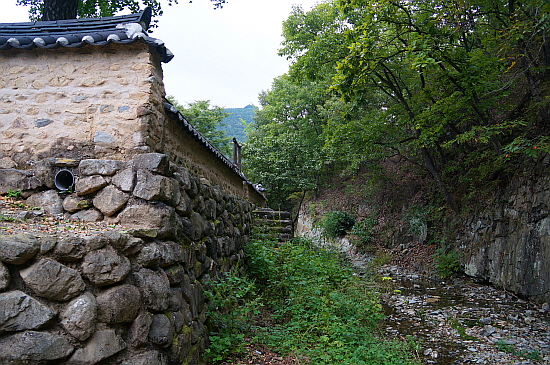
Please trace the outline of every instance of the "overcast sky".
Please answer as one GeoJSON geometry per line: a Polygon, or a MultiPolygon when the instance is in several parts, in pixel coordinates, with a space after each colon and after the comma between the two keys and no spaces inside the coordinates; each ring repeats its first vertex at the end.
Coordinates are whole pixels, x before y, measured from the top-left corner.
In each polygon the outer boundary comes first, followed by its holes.
{"type": "MultiPolygon", "coordinates": [[[[258,105],[257,95],[263,90],[269,89],[273,78],[286,72],[288,68],[288,61],[276,54],[282,40],[281,36],[282,22],[289,16],[293,5],[301,5],[307,11],[319,0],[231,0],[221,9],[214,10],[211,2],[207,0],[193,0],[193,4],[185,0],[180,0],[177,5],[163,7],[164,13],[159,19],[159,27],[149,34],[164,41],[166,45],[176,56],[169,64],[163,64],[166,92],[174,97],[181,103],[187,103],[196,100],[211,100],[212,104],[230,108],[244,107],[249,104],[258,105]]],[[[16,0],[2,0],[1,22],[26,22],[28,18],[26,7],[15,6],[16,0]]]]}

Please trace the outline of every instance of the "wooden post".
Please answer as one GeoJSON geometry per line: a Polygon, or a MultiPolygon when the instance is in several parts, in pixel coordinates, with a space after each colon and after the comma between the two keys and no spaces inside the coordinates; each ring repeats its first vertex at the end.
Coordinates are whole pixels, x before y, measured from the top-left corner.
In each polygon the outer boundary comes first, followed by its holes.
{"type": "Polygon", "coordinates": [[[233,162],[238,169],[241,170],[241,147],[242,147],[234,137],[233,140],[233,162]]]}

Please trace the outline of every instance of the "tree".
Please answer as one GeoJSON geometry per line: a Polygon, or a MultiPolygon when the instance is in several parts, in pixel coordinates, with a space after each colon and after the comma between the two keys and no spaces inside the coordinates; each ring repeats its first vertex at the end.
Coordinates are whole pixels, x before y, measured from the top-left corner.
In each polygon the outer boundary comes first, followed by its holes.
{"type": "MultiPolygon", "coordinates": [[[[479,193],[480,186],[489,190],[499,184],[499,179],[510,165],[511,156],[526,155],[533,158],[550,152],[550,102],[543,96],[549,90],[550,58],[550,6],[546,0],[474,0],[337,0],[317,5],[307,13],[297,6],[283,25],[284,40],[279,53],[292,62],[288,75],[275,81],[272,89],[263,95],[273,101],[276,94],[283,101],[267,103],[261,113],[268,117],[258,121],[256,134],[251,142],[276,147],[274,137],[286,142],[292,140],[294,131],[309,128],[295,111],[307,110],[317,128],[314,133],[316,142],[309,147],[321,149],[315,172],[335,162],[343,163],[350,170],[397,155],[416,166],[422,166],[450,208],[459,210],[457,199],[467,196],[464,192],[479,193]],[[315,98],[302,98],[297,90],[311,90],[315,98]]],[[[273,160],[263,169],[259,162],[255,168],[263,174],[277,164],[273,160]]],[[[315,155],[302,144],[301,155],[315,155]]],[[[299,168],[293,171],[302,177],[309,176],[299,168]]],[[[308,135],[299,135],[301,140],[314,140],[308,135]]],[[[248,146],[252,151],[261,147],[248,146]]]]}
{"type": "MultiPolygon", "coordinates": [[[[141,7],[150,6],[152,10],[153,17],[160,16],[163,12],[160,0],[16,0],[18,5],[30,6],[29,11],[29,16],[32,21],[41,20],[52,20],[73,19],[79,17],[100,17],[111,16],[117,12],[127,9],[133,12],[138,12],[141,7]]],[[[221,8],[228,0],[210,0],[213,4],[215,8],[221,8]]],[[[177,4],[179,0],[167,0],[168,5],[177,4]]]]}
{"type": "Polygon", "coordinates": [[[272,87],[269,91],[261,93],[259,99],[261,107],[255,114],[253,130],[247,134],[248,139],[243,148],[243,162],[246,175],[254,181],[259,181],[268,189],[266,193],[271,206],[277,206],[283,209],[289,209],[287,198],[294,193],[302,193],[315,189],[324,158],[322,154],[322,134],[324,121],[317,109],[318,105],[322,104],[325,98],[326,84],[305,81],[301,83],[291,81],[288,75],[283,75],[273,80],[272,87]]]}
{"type": "Polygon", "coordinates": [[[224,131],[219,128],[223,125],[222,120],[229,114],[224,112],[224,108],[214,105],[210,105],[210,100],[205,100],[195,101],[187,104],[187,107],[180,104],[172,97],[168,96],[168,100],[172,103],[191,125],[199,131],[210,143],[226,156],[230,156],[232,150],[229,144],[230,138],[226,136],[224,131]]]}
{"type": "MultiPolygon", "coordinates": [[[[549,27],[549,6],[538,0],[529,0],[519,3],[512,1],[395,1],[341,0],[342,11],[355,15],[362,10],[363,15],[358,22],[351,22],[348,32],[350,52],[338,64],[334,87],[349,100],[364,99],[370,90],[380,90],[388,96],[386,106],[409,132],[412,151],[423,157],[424,163],[449,205],[455,209],[451,189],[461,183],[474,190],[494,179],[504,164],[504,155],[525,130],[525,119],[530,118],[527,106],[533,103],[550,65],[544,51],[550,47],[546,34],[549,27]]],[[[548,102],[542,109],[543,113],[548,110],[548,102]]]]}

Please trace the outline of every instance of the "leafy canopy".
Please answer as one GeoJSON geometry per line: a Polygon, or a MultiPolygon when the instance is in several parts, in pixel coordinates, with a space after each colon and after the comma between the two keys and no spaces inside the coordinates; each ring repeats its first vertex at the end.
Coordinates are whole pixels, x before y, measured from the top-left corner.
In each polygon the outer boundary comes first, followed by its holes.
{"type": "MultiPolygon", "coordinates": [[[[423,169],[423,174],[430,176],[440,195],[453,210],[460,208],[455,198],[465,192],[498,185],[501,172],[526,158],[537,158],[550,151],[549,137],[550,103],[548,99],[550,64],[550,5],[545,0],[481,0],[446,0],[334,0],[319,4],[307,12],[296,6],[283,25],[284,40],[279,53],[292,62],[288,75],[273,82],[272,89],[262,94],[267,103],[263,112],[266,117],[257,126],[258,131],[252,142],[260,145],[276,136],[282,141],[292,140],[297,131],[310,130],[300,139],[314,142],[301,145],[304,149],[315,148],[317,152],[302,150],[294,151],[307,156],[317,155],[315,174],[319,176],[337,167],[353,171],[360,166],[373,166],[392,156],[423,169]],[[307,119],[295,112],[307,110],[307,119]],[[279,94],[281,102],[274,102],[279,94]]],[[[272,166],[262,168],[258,163],[255,173],[264,175],[272,166]]],[[[299,176],[309,176],[298,169],[299,176]]]]}
{"type": "Polygon", "coordinates": [[[210,105],[210,100],[202,100],[190,102],[185,106],[177,102],[171,95],[166,98],[172,103],[191,125],[195,128],[214,146],[225,155],[229,156],[231,152],[230,144],[230,138],[226,136],[224,131],[220,129],[223,120],[228,115],[223,108],[216,105],[210,105]]]}
{"type": "MultiPolygon", "coordinates": [[[[16,0],[17,5],[29,6],[29,17],[31,21],[37,21],[42,19],[44,8],[44,4],[48,3],[52,6],[60,8],[75,6],[76,5],[78,9],[76,14],[78,18],[93,17],[101,17],[112,16],[118,12],[125,10],[135,13],[148,6],[152,8],[152,15],[155,17],[162,15],[163,11],[160,0],[16,0]]],[[[222,8],[227,0],[210,0],[213,4],[215,8],[222,8]]],[[[173,4],[178,4],[178,0],[166,0],[169,6],[173,4]]],[[[57,12],[62,14],[62,11],[57,12]]]]}

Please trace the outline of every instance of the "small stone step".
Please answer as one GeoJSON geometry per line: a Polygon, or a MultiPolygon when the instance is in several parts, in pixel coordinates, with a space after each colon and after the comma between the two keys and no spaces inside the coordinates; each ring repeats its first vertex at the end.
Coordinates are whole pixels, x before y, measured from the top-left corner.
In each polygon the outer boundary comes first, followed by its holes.
{"type": "Polygon", "coordinates": [[[292,234],[282,234],[278,236],[278,239],[281,241],[287,241],[292,240],[293,236],[292,234]]]}
{"type": "Polygon", "coordinates": [[[277,232],[281,233],[292,234],[292,227],[290,226],[288,227],[268,227],[268,233],[269,231],[273,232],[277,232]]]}
{"type": "Polygon", "coordinates": [[[263,209],[259,210],[253,211],[253,214],[263,219],[274,219],[278,220],[285,219],[291,219],[291,215],[290,212],[278,211],[270,210],[266,209],[263,209]]]}
{"type": "Polygon", "coordinates": [[[292,226],[292,221],[290,220],[284,220],[264,219],[258,219],[258,222],[260,222],[265,225],[270,226],[292,226]]]}
{"type": "Polygon", "coordinates": [[[259,227],[264,237],[267,237],[281,241],[287,241],[293,238],[293,232],[291,216],[290,212],[277,211],[267,208],[263,208],[252,212],[257,218],[254,219],[254,224],[259,227]]]}

